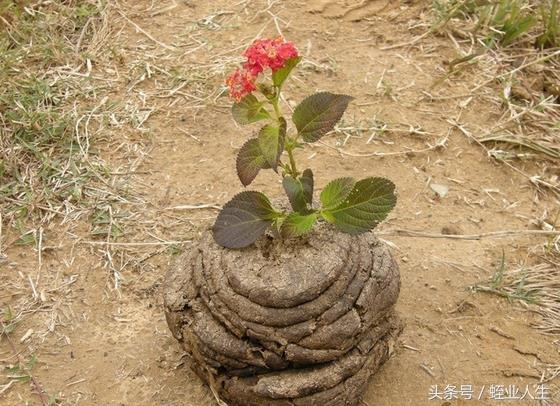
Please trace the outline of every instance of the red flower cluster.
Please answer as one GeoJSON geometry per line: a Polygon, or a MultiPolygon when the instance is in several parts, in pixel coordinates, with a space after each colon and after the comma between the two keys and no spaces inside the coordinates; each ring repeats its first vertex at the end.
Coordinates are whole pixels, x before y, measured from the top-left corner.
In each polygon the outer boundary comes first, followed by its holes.
{"type": "Polygon", "coordinates": [[[273,72],[281,68],[287,60],[298,56],[298,52],[293,43],[284,41],[283,37],[278,37],[274,39],[268,39],[256,40],[243,54],[247,57],[247,61],[244,65],[244,68],[250,71],[253,75],[257,75],[269,66],[273,72]]]}
{"type": "Polygon", "coordinates": [[[237,101],[239,101],[245,96],[256,90],[256,83],[255,85],[256,76],[252,75],[248,70],[238,68],[234,73],[227,78],[226,83],[229,88],[229,93],[231,97],[237,101]]]}
{"type": "Polygon", "coordinates": [[[231,75],[227,78],[226,83],[228,85],[231,97],[238,101],[256,89],[256,77],[268,67],[274,72],[284,66],[286,61],[298,56],[298,52],[293,43],[287,42],[281,37],[273,39],[265,39],[255,40],[253,43],[243,54],[247,59],[242,68],[238,69],[231,75]]]}

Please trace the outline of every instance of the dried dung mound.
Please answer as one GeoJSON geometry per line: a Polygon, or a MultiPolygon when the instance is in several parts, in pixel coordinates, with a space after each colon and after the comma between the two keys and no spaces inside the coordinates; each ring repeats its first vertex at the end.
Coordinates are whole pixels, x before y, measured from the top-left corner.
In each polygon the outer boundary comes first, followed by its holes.
{"type": "Polygon", "coordinates": [[[393,310],[400,288],[398,268],[387,247],[370,234],[355,236],[337,232],[322,224],[308,235],[297,241],[283,241],[265,236],[253,246],[243,250],[229,250],[216,245],[209,231],[204,234],[198,245],[180,257],[167,275],[165,287],[165,310],[170,329],[192,358],[192,368],[230,405],[357,405],[365,389],[368,379],[388,358],[402,327],[393,310]]]}

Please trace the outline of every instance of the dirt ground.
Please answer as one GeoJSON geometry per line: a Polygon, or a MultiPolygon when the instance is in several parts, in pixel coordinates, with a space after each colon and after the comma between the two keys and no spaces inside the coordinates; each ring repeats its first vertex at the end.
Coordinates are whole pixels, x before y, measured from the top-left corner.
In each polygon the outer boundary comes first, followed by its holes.
{"type": "MultiPolygon", "coordinates": [[[[22,310],[21,321],[11,336],[17,353],[26,359],[35,354],[34,379],[59,403],[73,405],[163,405],[208,406],[217,404],[212,394],[190,370],[166,325],[162,307],[161,283],[170,261],[196,237],[216,217],[216,208],[242,189],[234,171],[235,153],[253,129],[238,128],[229,115],[229,100],[220,94],[224,77],[240,59],[240,52],[257,36],[278,36],[278,31],[297,45],[306,60],[286,87],[287,103],[293,105],[304,96],[321,89],[355,96],[339,131],[299,156],[313,170],[319,188],[338,176],[387,176],[398,185],[398,206],[379,228],[382,238],[390,242],[401,269],[403,287],[397,308],[406,323],[401,346],[370,383],[363,405],[390,406],[403,405],[544,404],[536,400],[490,400],[491,385],[514,385],[535,394],[545,364],[560,364],[560,340],[529,327],[534,317],[521,306],[498,296],[475,292],[469,287],[490,280],[499,266],[503,250],[507,263],[527,260],[528,250],[543,240],[531,237],[474,241],[383,236],[383,230],[403,228],[435,233],[474,234],[490,231],[529,229],[530,221],[555,208],[555,199],[537,193],[526,178],[490,159],[467,135],[483,133],[494,125],[503,112],[484,95],[496,91],[492,86],[480,89],[480,97],[464,97],[480,81],[474,68],[431,88],[458,54],[449,39],[430,36],[413,46],[390,47],[411,40],[424,29],[415,26],[425,3],[418,1],[299,1],[209,2],[179,1],[175,2],[121,1],[108,62],[93,63],[93,74],[108,79],[109,99],[124,101],[143,118],[134,126],[108,126],[109,145],[99,153],[118,163],[122,156],[141,149],[137,169],[128,174],[132,199],[121,208],[129,220],[124,237],[108,245],[103,238],[92,241],[87,223],[51,224],[40,252],[10,243],[16,236],[6,231],[7,260],[0,263],[0,274],[7,289],[0,292],[0,305],[22,310]],[[429,399],[434,384],[442,392],[447,385],[472,385],[474,399],[429,399]],[[428,184],[448,185],[449,194],[439,198],[428,184]],[[370,138],[373,124],[387,123],[387,130],[370,138]],[[154,245],[119,245],[121,241],[141,243],[148,241],[154,245]]],[[[15,382],[0,395],[2,405],[39,404],[31,384],[15,382]]],[[[282,191],[277,178],[261,173],[252,188],[274,196],[282,191]]],[[[7,367],[15,362],[14,349],[4,339],[0,343],[0,366],[7,367]]],[[[556,399],[547,404],[560,405],[558,380],[547,383],[556,399]]],[[[1,385],[11,381],[2,373],[1,385]]]]}

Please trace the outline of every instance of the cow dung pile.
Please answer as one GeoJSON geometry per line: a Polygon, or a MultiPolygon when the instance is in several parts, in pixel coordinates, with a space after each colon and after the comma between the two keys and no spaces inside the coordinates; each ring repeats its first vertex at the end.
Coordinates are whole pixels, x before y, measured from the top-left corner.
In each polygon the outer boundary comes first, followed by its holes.
{"type": "Polygon", "coordinates": [[[394,310],[400,287],[398,268],[387,247],[371,234],[353,236],[335,231],[326,225],[319,225],[309,234],[298,239],[285,241],[267,236],[261,238],[254,246],[241,250],[224,249],[215,243],[210,232],[206,232],[195,246],[178,259],[167,274],[164,297],[167,321],[173,334],[190,356],[192,368],[212,389],[216,396],[231,406],[358,405],[371,375],[387,360],[402,329],[394,310]]]}

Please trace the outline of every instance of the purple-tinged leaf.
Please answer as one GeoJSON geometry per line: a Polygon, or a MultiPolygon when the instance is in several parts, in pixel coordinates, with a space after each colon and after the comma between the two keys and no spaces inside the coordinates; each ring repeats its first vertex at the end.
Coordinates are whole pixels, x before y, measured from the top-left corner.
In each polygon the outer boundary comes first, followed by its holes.
{"type": "Polygon", "coordinates": [[[215,241],[220,245],[227,248],[242,248],[248,246],[258,239],[273,222],[273,221],[282,214],[274,210],[268,198],[263,193],[252,191],[246,191],[238,194],[232,198],[229,202],[224,205],[217,218],[212,230],[215,241]]]}
{"type": "Polygon", "coordinates": [[[314,181],[313,176],[311,169],[307,169],[303,171],[302,175],[299,179],[302,185],[304,197],[307,204],[311,206],[313,202],[314,181]]]}
{"type": "Polygon", "coordinates": [[[307,177],[306,180],[306,188],[300,178],[296,179],[288,175],[283,178],[283,186],[292,207],[294,211],[301,213],[306,213],[309,211],[308,204],[310,204],[309,197],[309,182],[307,177]]]}
{"type": "Polygon", "coordinates": [[[307,142],[314,142],[320,139],[324,135],[332,130],[337,122],[339,121],[353,97],[345,95],[329,93],[330,92],[319,92],[304,99],[295,109],[292,118],[300,136],[307,142]]]}
{"type": "Polygon", "coordinates": [[[248,186],[255,178],[261,169],[269,167],[261,151],[258,139],[254,138],[247,141],[240,149],[237,156],[236,165],[238,177],[244,186],[248,186]]]}

